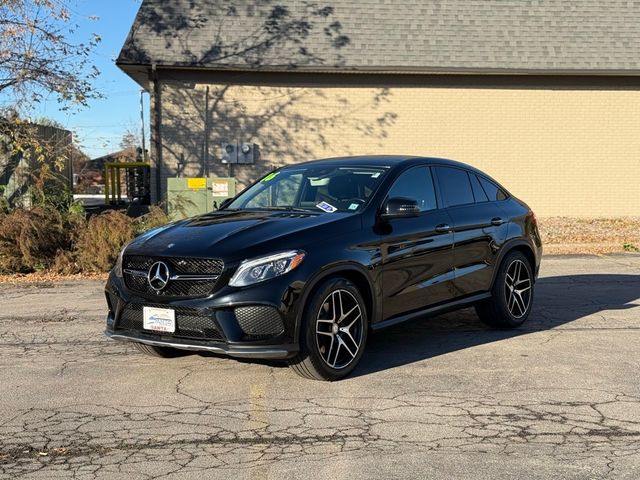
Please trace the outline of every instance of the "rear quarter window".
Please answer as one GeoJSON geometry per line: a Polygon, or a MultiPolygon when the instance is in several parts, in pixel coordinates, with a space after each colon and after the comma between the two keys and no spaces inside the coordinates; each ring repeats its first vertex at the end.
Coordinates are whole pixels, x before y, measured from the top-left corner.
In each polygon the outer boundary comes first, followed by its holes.
{"type": "Polygon", "coordinates": [[[478,178],[475,174],[469,172],[469,175],[471,182],[476,203],[481,203],[490,201],[487,195],[482,187],[478,178]]]}
{"type": "Polygon", "coordinates": [[[490,201],[498,201],[505,200],[507,197],[506,193],[495,184],[487,179],[483,177],[479,176],[479,180],[490,201]]]}

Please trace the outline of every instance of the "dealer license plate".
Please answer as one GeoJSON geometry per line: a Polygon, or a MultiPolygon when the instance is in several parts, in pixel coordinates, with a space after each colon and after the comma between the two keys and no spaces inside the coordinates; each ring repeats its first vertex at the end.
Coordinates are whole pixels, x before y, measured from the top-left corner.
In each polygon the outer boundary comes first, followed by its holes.
{"type": "Polygon", "coordinates": [[[151,307],[143,306],[143,329],[159,332],[170,333],[175,333],[175,310],[170,309],[151,307]]]}

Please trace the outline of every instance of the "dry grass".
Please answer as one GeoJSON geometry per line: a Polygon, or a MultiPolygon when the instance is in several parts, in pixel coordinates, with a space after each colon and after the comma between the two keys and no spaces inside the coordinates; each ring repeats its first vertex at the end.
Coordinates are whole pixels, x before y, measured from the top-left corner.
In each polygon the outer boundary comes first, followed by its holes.
{"type": "Polygon", "coordinates": [[[0,217],[0,272],[14,272],[25,273],[36,270],[48,269],[52,267],[59,252],[69,250],[71,243],[71,229],[57,210],[49,207],[35,207],[30,210],[19,208],[0,217]]]}
{"type": "Polygon", "coordinates": [[[64,281],[85,280],[97,280],[106,281],[109,273],[85,273],[65,274],[55,273],[48,271],[42,271],[25,274],[0,275],[0,284],[20,286],[21,285],[27,285],[31,286],[35,285],[45,287],[52,286],[56,283],[64,281]]]}
{"type": "Polygon", "coordinates": [[[83,214],[68,213],[64,215],[52,207],[35,207],[30,209],[18,208],[8,213],[0,213],[0,274],[25,274],[42,271],[53,274],[72,275],[79,273],[108,272],[114,264],[123,245],[140,233],[168,222],[166,214],[159,207],[152,207],[150,213],[138,218],[131,218],[121,211],[109,211],[86,220],[83,214]]]}
{"type": "Polygon", "coordinates": [[[114,264],[123,245],[134,238],[136,231],[133,219],[119,211],[110,211],[91,218],[80,232],[75,246],[77,260],[81,270],[88,272],[104,272],[109,270],[114,264]]]}

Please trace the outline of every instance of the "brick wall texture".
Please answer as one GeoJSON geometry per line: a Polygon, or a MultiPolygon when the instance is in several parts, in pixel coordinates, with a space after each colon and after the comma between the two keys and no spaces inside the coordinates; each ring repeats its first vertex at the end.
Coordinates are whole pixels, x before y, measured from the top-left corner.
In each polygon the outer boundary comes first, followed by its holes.
{"type": "Polygon", "coordinates": [[[184,160],[184,176],[235,175],[240,188],[275,166],[326,157],[369,154],[403,154],[451,158],[467,163],[487,172],[514,194],[528,203],[539,216],[623,216],[640,215],[640,92],[631,90],[391,87],[387,88],[347,86],[298,87],[252,86],[194,83],[165,79],[161,83],[162,184],[166,186],[166,177],[176,176],[178,161],[184,160]],[[235,140],[256,142],[260,147],[261,156],[257,165],[227,167],[220,164],[220,143],[235,140]],[[205,122],[205,91],[209,87],[209,121],[205,122]],[[210,146],[205,152],[205,136],[210,146]]]}

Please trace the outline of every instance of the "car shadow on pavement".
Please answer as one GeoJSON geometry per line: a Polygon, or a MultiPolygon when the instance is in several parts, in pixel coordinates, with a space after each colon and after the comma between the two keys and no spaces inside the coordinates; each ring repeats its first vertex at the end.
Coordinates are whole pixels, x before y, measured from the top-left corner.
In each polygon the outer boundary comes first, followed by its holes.
{"type": "MultiPolygon", "coordinates": [[[[585,329],[596,328],[600,329],[621,328],[633,321],[629,319],[621,320],[615,314],[610,318],[602,314],[607,311],[625,310],[640,307],[640,275],[600,274],[585,274],[539,278],[536,284],[533,311],[525,323],[519,328],[512,330],[497,330],[484,326],[477,317],[473,308],[466,309],[434,317],[419,319],[376,332],[370,336],[363,358],[351,377],[366,375],[464,349],[531,333],[549,330],[571,323],[593,314],[600,314],[596,326],[590,320],[585,329]]],[[[639,308],[636,326],[640,326],[640,312],[639,308]]]]}

